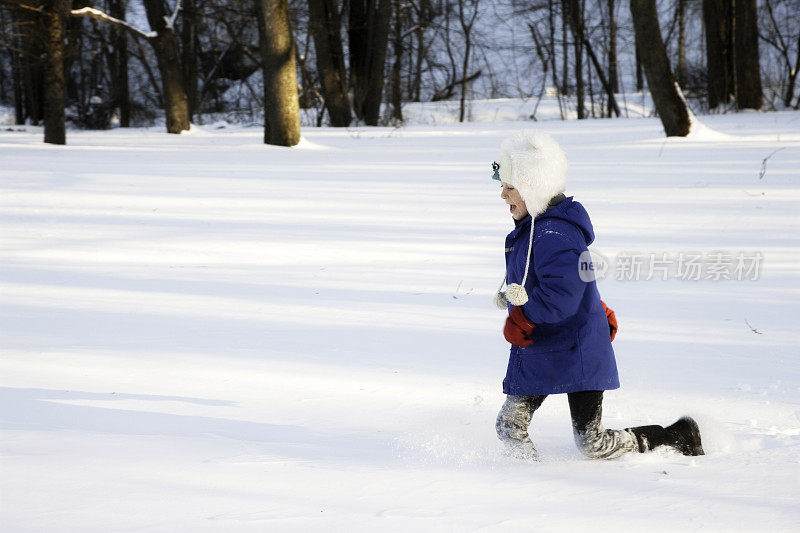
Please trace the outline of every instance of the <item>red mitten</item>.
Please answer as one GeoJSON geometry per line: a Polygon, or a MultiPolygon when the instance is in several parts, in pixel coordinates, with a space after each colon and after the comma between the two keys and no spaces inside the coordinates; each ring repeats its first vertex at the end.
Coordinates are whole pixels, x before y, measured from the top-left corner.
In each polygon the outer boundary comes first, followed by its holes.
{"type": "Polygon", "coordinates": [[[526,347],[534,343],[529,337],[533,330],[535,325],[528,321],[524,314],[520,306],[513,306],[510,311],[509,316],[506,321],[505,326],[503,331],[505,339],[513,345],[521,347],[526,347]]]}
{"type": "Polygon", "coordinates": [[[606,313],[608,323],[610,332],[610,338],[612,343],[618,330],[618,324],[613,310],[607,307],[605,303],[601,300],[601,304],[606,313]]]}

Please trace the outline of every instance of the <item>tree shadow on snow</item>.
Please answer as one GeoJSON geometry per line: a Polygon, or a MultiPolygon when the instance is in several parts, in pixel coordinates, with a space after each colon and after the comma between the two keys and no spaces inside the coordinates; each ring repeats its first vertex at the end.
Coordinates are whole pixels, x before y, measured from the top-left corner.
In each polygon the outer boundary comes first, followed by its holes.
{"type": "Polygon", "coordinates": [[[61,402],[134,400],[150,402],[183,402],[211,407],[234,406],[233,402],[169,396],[62,391],[43,389],[0,387],[0,430],[64,431],[110,435],[229,439],[264,445],[264,452],[301,460],[342,460],[385,463],[395,457],[391,444],[385,440],[362,435],[312,430],[302,426],[256,422],[215,417],[179,415],[159,412],[77,405],[61,402]]]}

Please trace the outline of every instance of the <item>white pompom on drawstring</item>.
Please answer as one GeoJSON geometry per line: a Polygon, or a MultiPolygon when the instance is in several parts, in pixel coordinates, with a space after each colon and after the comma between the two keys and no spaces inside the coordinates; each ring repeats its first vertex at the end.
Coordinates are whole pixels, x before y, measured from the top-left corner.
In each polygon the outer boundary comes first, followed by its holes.
{"type": "Polygon", "coordinates": [[[506,293],[502,290],[498,290],[493,299],[493,302],[496,307],[501,310],[507,311],[508,308],[507,305],[506,293]]]}
{"type": "Polygon", "coordinates": [[[507,300],[514,306],[521,306],[528,302],[529,298],[524,286],[528,276],[532,253],[532,245],[534,238],[534,220],[530,224],[531,228],[529,237],[525,270],[521,284],[512,283],[507,286],[506,295],[507,300]]]}
{"type": "Polygon", "coordinates": [[[512,305],[517,306],[521,306],[525,304],[528,300],[528,296],[524,286],[519,284],[513,283],[508,286],[506,293],[506,298],[512,305]]]}

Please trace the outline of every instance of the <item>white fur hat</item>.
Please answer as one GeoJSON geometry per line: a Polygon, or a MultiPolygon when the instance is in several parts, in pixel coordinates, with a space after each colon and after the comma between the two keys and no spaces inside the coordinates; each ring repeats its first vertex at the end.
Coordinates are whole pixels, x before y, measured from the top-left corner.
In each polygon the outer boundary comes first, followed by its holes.
{"type": "MultiPolygon", "coordinates": [[[[554,139],[546,133],[525,130],[502,142],[499,160],[495,166],[495,178],[510,185],[518,190],[532,218],[546,210],[551,199],[565,190],[568,163],[565,153],[554,139]]],[[[519,307],[528,301],[528,296],[524,288],[530,265],[534,225],[532,221],[525,272],[521,284],[511,283],[506,292],[502,292],[502,285],[495,297],[495,304],[502,309],[506,309],[506,300],[519,307]]]]}
{"type": "Polygon", "coordinates": [[[518,189],[532,217],[544,212],[552,198],[565,190],[568,163],[565,153],[554,139],[546,133],[528,130],[524,130],[502,142],[498,169],[500,180],[518,189]]]}

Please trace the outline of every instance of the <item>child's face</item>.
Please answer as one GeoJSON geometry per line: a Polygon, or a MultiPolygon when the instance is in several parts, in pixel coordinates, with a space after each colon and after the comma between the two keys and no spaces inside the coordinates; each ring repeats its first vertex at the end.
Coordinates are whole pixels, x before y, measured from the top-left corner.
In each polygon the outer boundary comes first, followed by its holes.
{"type": "Polygon", "coordinates": [[[524,201],[519,193],[519,191],[506,183],[502,183],[501,197],[510,207],[510,213],[515,220],[520,220],[529,214],[524,201]]]}

